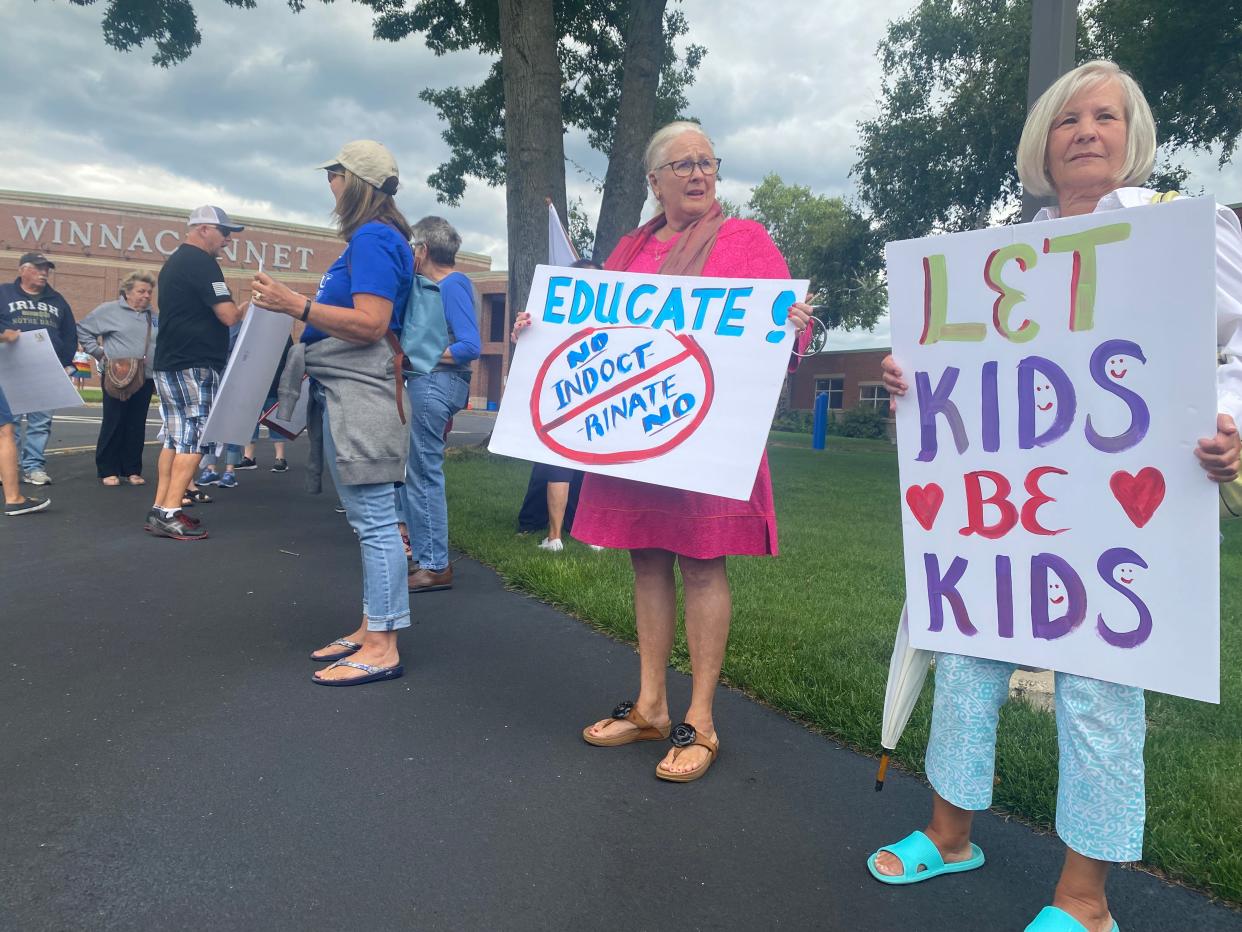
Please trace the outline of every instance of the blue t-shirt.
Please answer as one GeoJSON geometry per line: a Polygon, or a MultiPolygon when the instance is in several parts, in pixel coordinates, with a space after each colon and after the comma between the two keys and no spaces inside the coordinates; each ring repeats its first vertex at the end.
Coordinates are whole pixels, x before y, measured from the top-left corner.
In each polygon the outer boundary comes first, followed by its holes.
{"type": "Polygon", "coordinates": [[[473,288],[468,277],[458,272],[452,272],[438,283],[446,320],[452,339],[448,349],[458,367],[468,367],[470,362],[479,357],[481,348],[473,288]]]}
{"type": "MultiPolygon", "coordinates": [[[[390,329],[399,333],[411,290],[414,271],[414,258],[410,245],[398,231],[387,224],[373,221],[364,224],[355,231],[343,253],[322,277],[315,299],[316,303],[349,308],[354,307],[353,295],[361,293],[370,294],[391,300],[393,305],[390,329]]],[[[328,335],[308,323],[300,342],[313,343],[328,335]]]]}

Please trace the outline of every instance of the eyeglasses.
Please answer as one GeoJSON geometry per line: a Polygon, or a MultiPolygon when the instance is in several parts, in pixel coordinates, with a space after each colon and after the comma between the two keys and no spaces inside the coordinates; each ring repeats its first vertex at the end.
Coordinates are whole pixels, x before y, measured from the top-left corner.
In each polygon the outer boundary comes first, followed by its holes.
{"type": "Polygon", "coordinates": [[[697,161],[686,159],[674,161],[658,166],[657,170],[665,167],[670,168],[675,176],[683,178],[691,177],[696,167],[700,170],[704,176],[712,176],[717,174],[723,159],[718,158],[705,158],[697,161]]]}

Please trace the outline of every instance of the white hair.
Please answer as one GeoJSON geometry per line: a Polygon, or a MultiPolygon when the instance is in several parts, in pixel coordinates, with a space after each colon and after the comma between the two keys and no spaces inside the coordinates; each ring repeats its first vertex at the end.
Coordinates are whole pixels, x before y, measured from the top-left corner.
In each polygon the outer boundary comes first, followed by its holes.
{"type": "Polygon", "coordinates": [[[1094,59],[1064,74],[1042,94],[1028,114],[1017,150],[1017,170],[1025,192],[1038,197],[1050,197],[1056,193],[1047,165],[1047,142],[1056,117],[1074,96],[1084,90],[1111,80],[1118,81],[1124,98],[1127,129],[1125,160],[1116,182],[1119,187],[1140,186],[1146,182],[1153,168],[1156,149],[1156,132],[1151,110],[1141,89],[1133,78],[1112,61],[1094,59]]]}
{"type": "Polygon", "coordinates": [[[696,133],[708,141],[709,146],[714,146],[701,125],[695,122],[682,120],[669,123],[657,130],[649,141],[644,153],[644,168],[647,173],[651,173],[664,162],[664,155],[669,145],[678,137],[688,132],[696,133]]]}

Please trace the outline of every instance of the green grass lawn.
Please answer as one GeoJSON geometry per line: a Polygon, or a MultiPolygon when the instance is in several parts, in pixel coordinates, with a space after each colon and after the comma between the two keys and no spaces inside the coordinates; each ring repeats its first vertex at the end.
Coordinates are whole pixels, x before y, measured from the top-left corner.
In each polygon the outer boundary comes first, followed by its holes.
{"type": "MultiPolygon", "coordinates": [[[[899,503],[895,447],[886,442],[829,437],[827,452],[812,451],[807,434],[773,433],[769,448],[780,527],[780,558],[733,558],[730,563],[735,615],[723,674],[731,684],[866,753],[877,753],[887,668],[903,593],[899,503]]],[[[1242,580],[1237,554],[1242,547],[1242,521],[1225,522],[1222,603],[1222,702],[1219,707],[1149,692],[1148,698],[1146,863],[1234,902],[1242,903],[1242,580]]],[[[617,637],[633,642],[632,577],[624,552],[594,553],[572,540],[558,557],[537,550],[537,540],[515,534],[516,516],[530,471],[527,464],[474,451],[449,458],[447,466],[452,544],[497,569],[508,584],[545,600],[617,637]]],[[[1013,701],[1002,712],[994,806],[1040,825],[1053,826],[1057,751],[1053,717],[1013,701]]],[[[930,720],[930,681],[894,757],[909,771],[921,773],[930,720]]],[[[672,660],[676,668],[690,672],[684,637],[679,636],[672,660]]],[[[617,697],[599,696],[600,709],[617,697]]]]}

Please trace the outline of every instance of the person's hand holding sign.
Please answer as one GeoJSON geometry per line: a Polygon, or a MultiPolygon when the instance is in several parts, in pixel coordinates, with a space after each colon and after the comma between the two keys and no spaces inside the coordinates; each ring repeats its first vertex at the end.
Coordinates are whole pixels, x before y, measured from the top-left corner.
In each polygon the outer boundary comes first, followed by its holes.
{"type": "Polygon", "coordinates": [[[1200,439],[1195,454],[1210,480],[1219,483],[1233,482],[1239,474],[1239,454],[1241,445],[1237,425],[1230,415],[1221,413],[1217,415],[1217,434],[1213,437],[1200,439]]]}
{"type": "Polygon", "coordinates": [[[532,322],[531,314],[527,310],[517,314],[511,334],[511,340],[516,343],[522,331],[530,326],[532,322]]]}
{"type": "Polygon", "coordinates": [[[896,413],[896,398],[904,396],[908,388],[907,384],[902,379],[902,371],[891,354],[882,359],[882,381],[890,397],[889,406],[890,413],[896,413]]]}
{"type": "Polygon", "coordinates": [[[17,341],[20,336],[21,331],[14,329],[9,329],[0,332],[0,343],[12,343],[17,341]]]}

